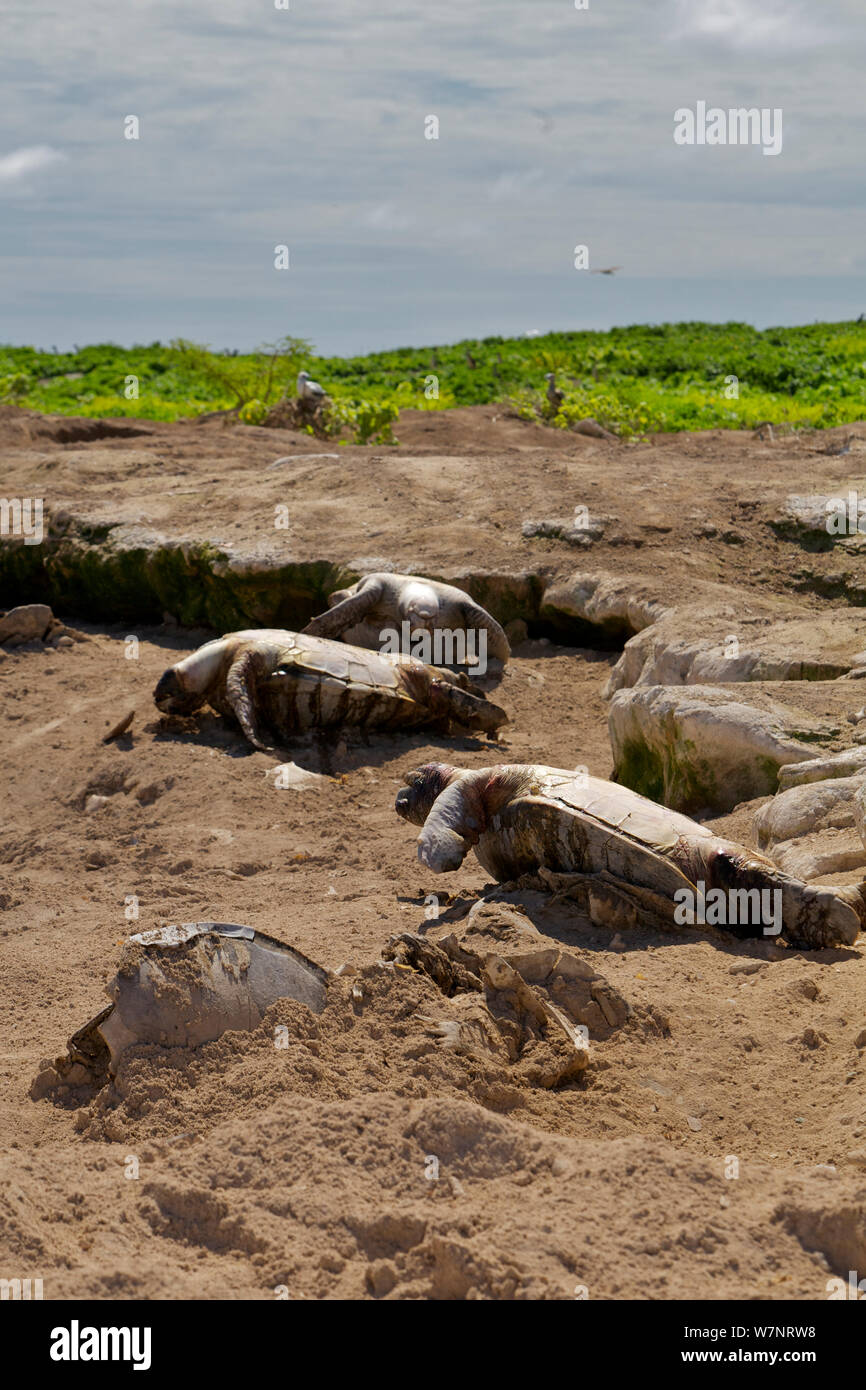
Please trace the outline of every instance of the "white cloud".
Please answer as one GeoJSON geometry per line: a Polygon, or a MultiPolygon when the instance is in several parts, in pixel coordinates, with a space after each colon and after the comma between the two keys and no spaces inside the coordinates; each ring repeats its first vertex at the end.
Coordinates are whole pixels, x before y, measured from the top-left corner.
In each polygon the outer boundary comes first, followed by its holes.
{"type": "Polygon", "coordinates": [[[819,30],[800,4],[785,0],[762,0],[759,9],[754,0],[676,0],[676,16],[672,33],[675,38],[717,41],[738,49],[795,49],[813,46],[828,34],[819,30]]]}
{"type": "Polygon", "coordinates": [[[371,209],[364,215],[363,222],[370,228],[386,231],[401,231],[406,230],[413,224],[414,218],[410,215],[403,212],[392,203],[386,202],[371,209]]]}
{"type": "Polygon", "coordinates": [[[5,156],[0,157],[0,184],[14,182],[64,159],[64,155],[50,146],[38,146],[22,147],[5,156]]]}
{"type": "Polygon", "coordinates": [[[544,179],[540,169],[521,170],[501,173],[489,187],[489,197],[494,201],[506,201],[526,195],[544,179]]]}
{"type": "Polygon", "coordinates": [[[866,45],[862,0],[600,0],[581,13],[567,0],[535,5],[519,0],[437,0],[435,7],[404,0],[369,6],[343,0],[276,11],[269,0],[208,0],[205,6],[151,0],[143,26],[139,6],[88,0],[88,26],[71,6],[54,6],[50,27],[28,0],[11,0],[0,47],[0,194],[4,207],[3,336],[31,342],[43,318],[48,342],[188,336],[239,347],[296,330],[330,351],[562,325],[729,314],[769,321],[847,314],[860,291],[842,257],[861,265],[866,223],[860,130],[866,45]],[[673,144],[673,112],[701,98],[720,106],[784,108],[783,158],[766,161],[757,148],[684,149],[673,144]],[[573,246],[587,243],[593,264],[626,263],[629,278],[580,275],[573,267],[573,246]],[[74,143],[75,179],[58,177],[58,151],[35,145],[34,133],[74,143]],[[274,271],[273,246],[291,245],[292,274],[274,271]],[[141,141],[124,140],[123,116],[141,116],[141,141]],[[440,140],[424,140],[425,114],[440,115],[440,140]],[[807,305],[804,276],[838,278],[816,289],[807,305]],[[57,226],[63,226],[64,256],[56,256],[57,226]]]}

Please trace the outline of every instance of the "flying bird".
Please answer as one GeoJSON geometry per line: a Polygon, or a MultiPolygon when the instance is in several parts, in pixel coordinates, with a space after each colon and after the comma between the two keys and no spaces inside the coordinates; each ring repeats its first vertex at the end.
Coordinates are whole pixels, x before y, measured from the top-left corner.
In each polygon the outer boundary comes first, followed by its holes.
{"type": "Polygon", "coordinates": [[[311,379],[306,371],[300,371],[297,378],[297,393],[300,400],[320,400],[326,398],[326,393],[323,387],[311,379]]]}
{"type": "Polygon", "coordinates": [[[613,267],[596,269],[591,271],[592,274],[612,275],[622,268],[621,266],[615,266],[613,267]]]}

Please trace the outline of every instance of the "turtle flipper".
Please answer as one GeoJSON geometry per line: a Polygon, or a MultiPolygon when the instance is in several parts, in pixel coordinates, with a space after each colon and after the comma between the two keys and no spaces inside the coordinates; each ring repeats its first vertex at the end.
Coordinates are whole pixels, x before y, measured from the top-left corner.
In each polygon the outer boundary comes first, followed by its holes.
{"type": "Polygon", "coordinates": [[[481,731],[494,735],[500,727],[509,721],[505,711],[485,698],[462,689],[457,685],[436,679],[431,684],[431,694],[435,702],[442,702],[449,718],[453,723],[470,730],[481,731]]]}
{"type": "Polygon", "coordinates": [[[467,774],[447,786],[436,799],[424,823],[423,829],[418,838],[418,859],[435,873],[453,871],[460,867],[469,851],[477,842],[484,828],[485,821],[482,801],[475,788],[474,774],[467,774]]]}
{"type": "Polygon", "coordinates": [[[510,646],[504,630],[496,620],[481,607],[470,600],[461,606],[461,616],[467,629],[483,630],[487,633],[488,655],[498,661],[507,662],[511,654],[510,646]]]}
{"type": "Polygon", "coordinates": [[[233,663],[226,676],[226,699],[239,722],[245,735],[252,745],[262,751],[271,752],[275,751],[272,746],[263,741],[258,732],[254,711],[254,653],[247,648],[233,663]]]}
{"type": "Polygon", "coordinates": [[[307,634],[325,638],[338,638],[341,633],[363,621],[367,614],[381,597],[382,585],[380,581],[375,581],[365,585],[357,592],[339,602],[327,611],[313,618],[302,631],[307,634]]]}
{"type": "Polygon", "coordinates": [[[698,845],[708,886],[726,889],[731,900],[748,907],[744,922],[724,925],[740,937],[756,935],[777,936],[783,932],[791,945],[811,949],[854,944],[863,924],[864,904],[860,888],[849,886],[827,886],[803,882],[785,873],[764,856],[723,840],[711,839],[698,845]],[[758,900],[754,909],[751,896],[758,900]]]}

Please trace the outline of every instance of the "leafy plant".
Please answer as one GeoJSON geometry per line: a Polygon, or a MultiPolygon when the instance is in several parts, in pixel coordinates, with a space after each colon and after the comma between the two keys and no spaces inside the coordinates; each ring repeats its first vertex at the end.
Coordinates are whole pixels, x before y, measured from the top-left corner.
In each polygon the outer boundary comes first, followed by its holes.
{"type": "Polygon", "coordinates": [[[265,408],[294,388],[294,378],[312,352],[311,345],[304,340],[292,337],[284,337],[275,343],[263,345],[253,354],[242,356],[221,355],[213,352],[207,347],[184,339],[174,339],[169,346],[180,370],[192,376],[197,376],[219,388],[231,402],[232,407],[239,410],[254,401],[265,408]]]}
{"type": "Polygon", "coordinates": [[[229,354],[183,340],[126,347],[104,342],[63,354],[31,347],[0,346],[0,401],[52,413],[138,417],[171,420],[219,410],[236,410],[240,418],[260,424],[263,410],[292,404],[296,372],[303,366],[326,388],[331,401],[316,419],[315,431],[372,443],[391,442],[398,411],[409,409],[437,410],[510,401],[519,415],[568,428],[586,414],[620,434],[712,428],[747,428],[762,421],[817,428],[863,419],[866,414],[866,325],[849,321],[757,330],[744,323],[711,324],[692,322],[546,334],[532,339],[493,337],[445,346],[395,349],[354,358],[317,358],[306,341],[289,337],[249,353],[229,354]],[[543,377],[552,370],[565,400],[552,420],[543,377]],[[725,377],[738,377],[739,398],[725,396],[725,377]],[[128,399],[124,387],[129,375],[138,379],[138,396],[128,399]],[[430,375],[437,377],[438,396],[425,396],[430,375]]]}
{"type": "Polygon", "coordinates": [[[242,423],[250,425],[262,425],[265,421],[268,414],[268,406],[262,401],[255,398],[246,402],[238,411],[238,418],[242,423]]]}
{"type": "Polygon", "coordinates": [[[387,444],[397,444],[392,428],[399,416],[399,406],[392,401],[355,400],[342,400],[335,402],[328,413],[330,432],[339,433],[344,427],[352,431],[355,443],[362,444],[372,443],[387,444]]]}
{"type": "Polygon", "coordinates": [[[5,376],[0,376],[0,402],[21,403],[27,395],[31,385],[30,380],[26,373],[18,371],[5,376]]]}

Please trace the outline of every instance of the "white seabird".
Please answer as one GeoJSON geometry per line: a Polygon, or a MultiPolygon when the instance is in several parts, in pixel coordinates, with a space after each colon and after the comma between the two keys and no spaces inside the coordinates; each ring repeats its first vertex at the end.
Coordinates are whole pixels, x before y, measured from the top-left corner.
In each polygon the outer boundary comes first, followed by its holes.
{"type": "Polygon", "coordinates": [[[326,395],[324,388],[319,384],[311,379],[306,371],[300,371],[297,378],[297,394],[300,399],[315,400],[324,399],[326,395]]]}

